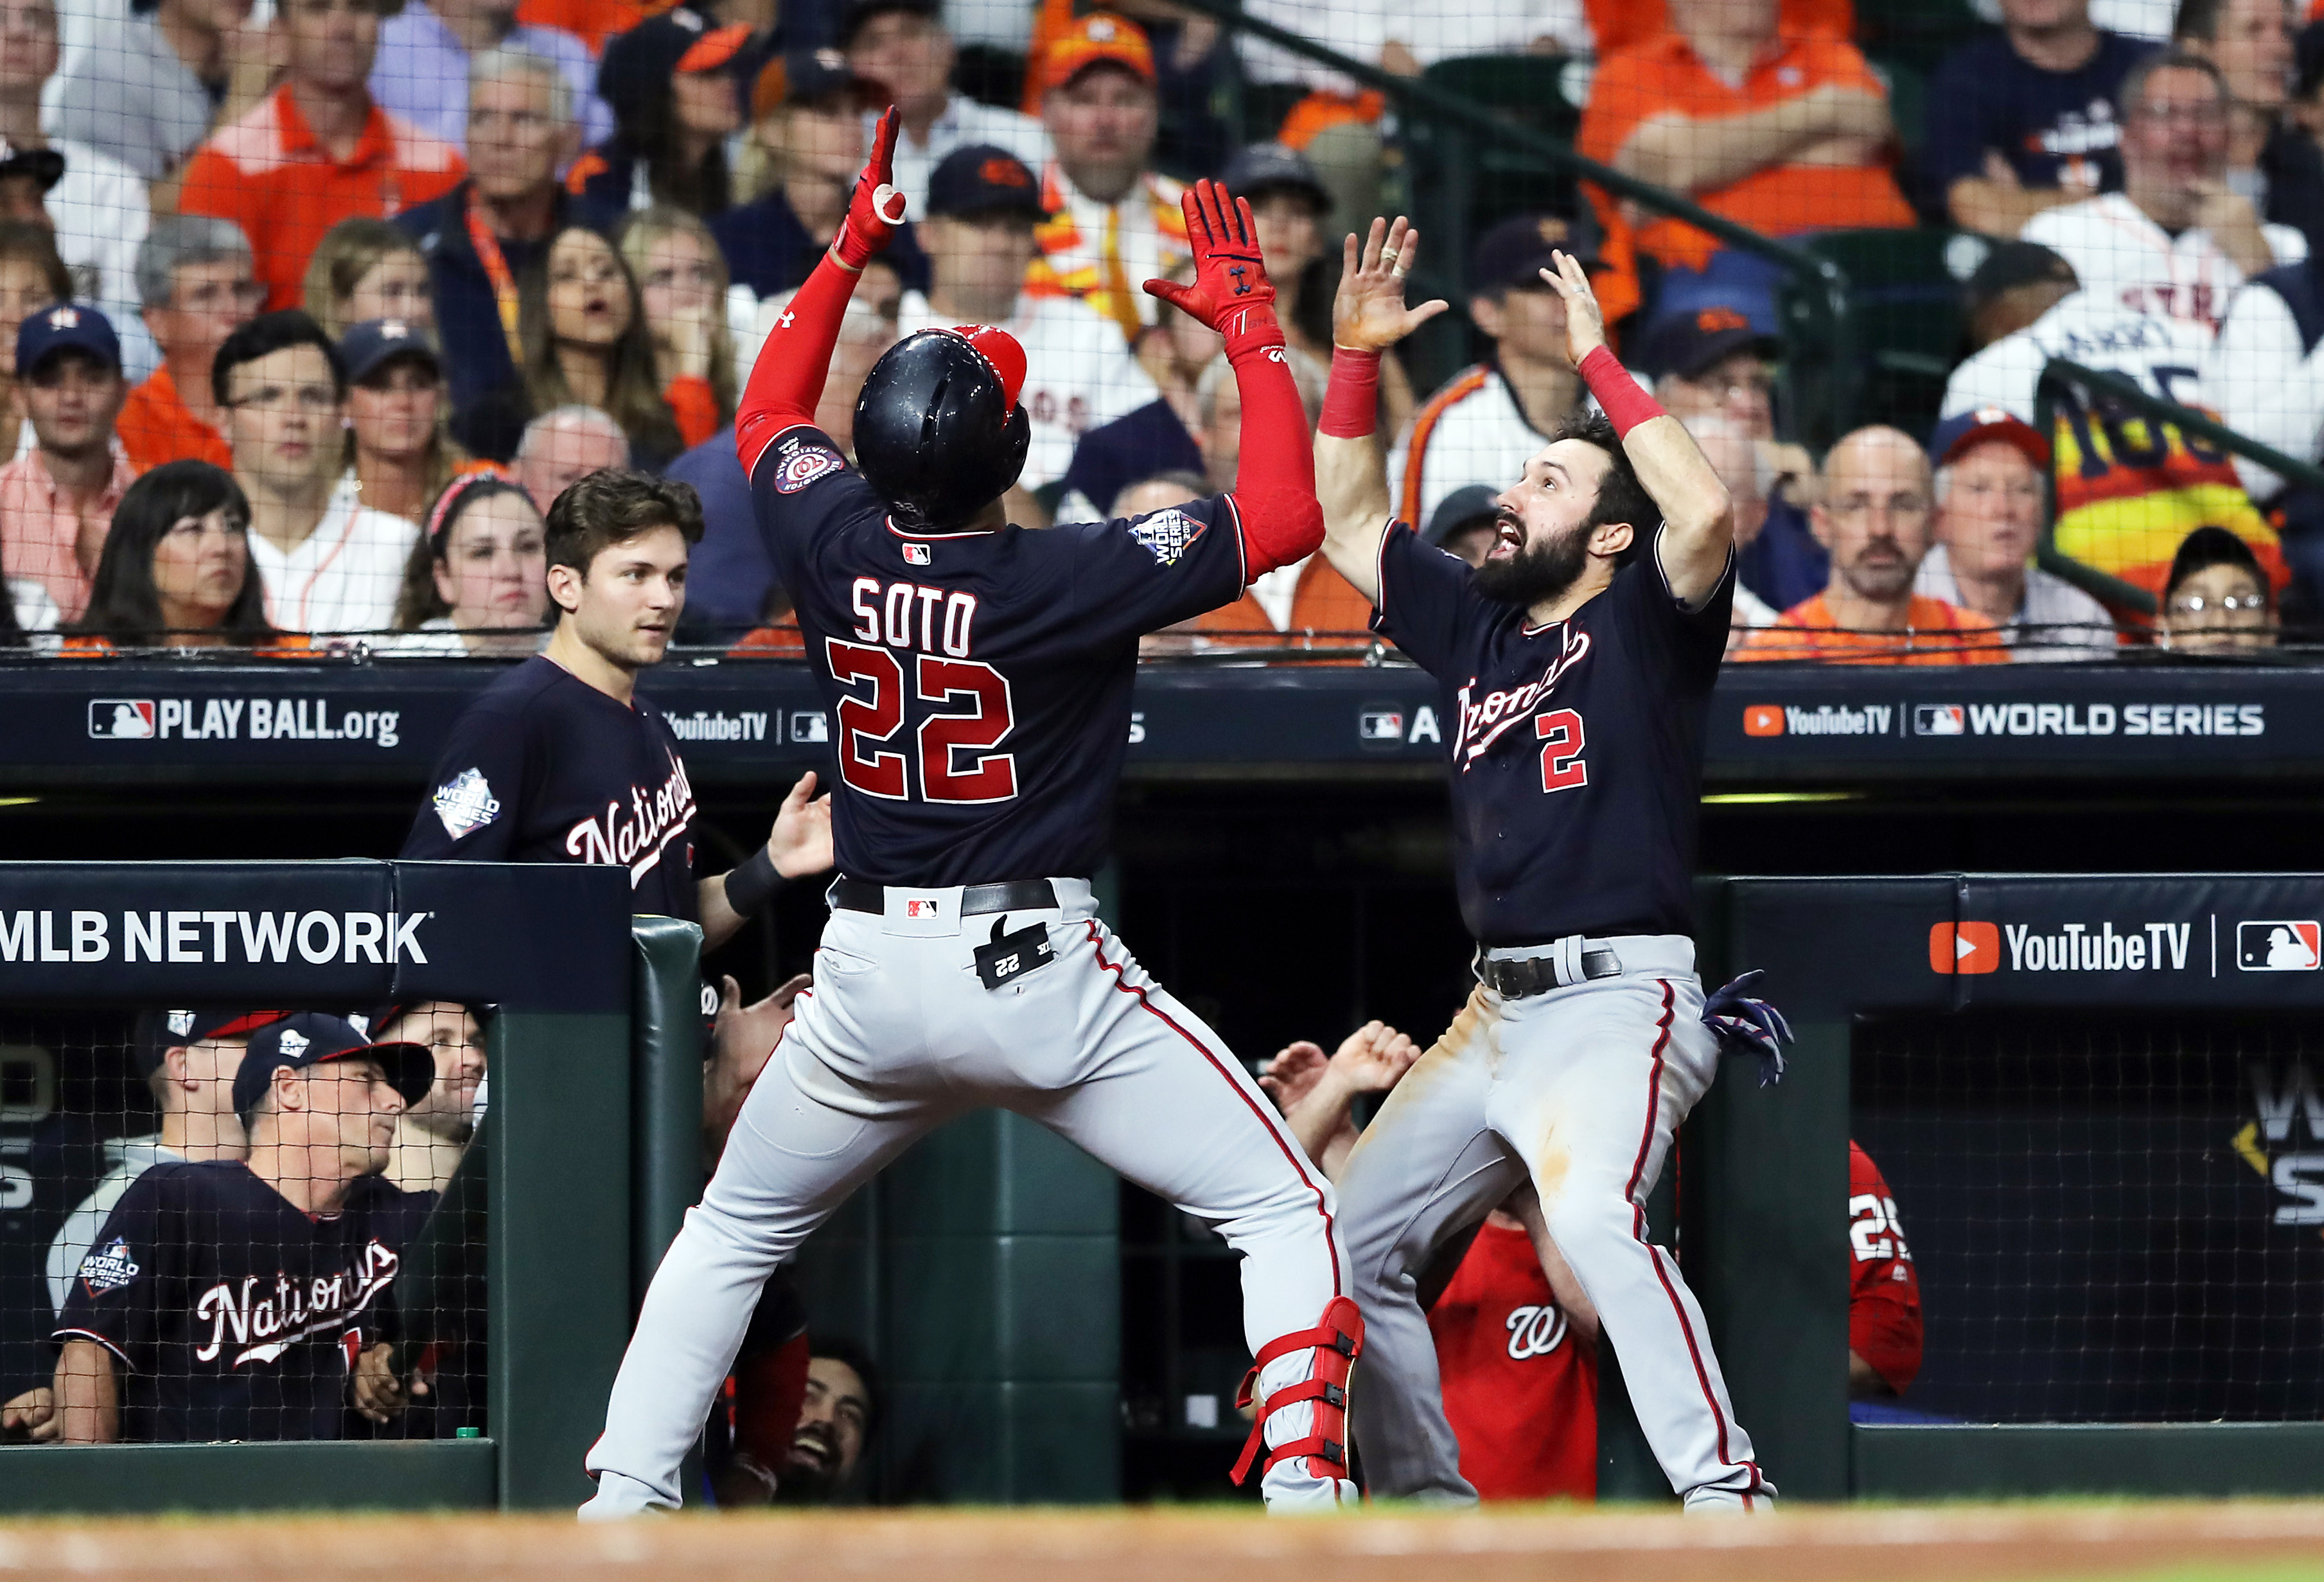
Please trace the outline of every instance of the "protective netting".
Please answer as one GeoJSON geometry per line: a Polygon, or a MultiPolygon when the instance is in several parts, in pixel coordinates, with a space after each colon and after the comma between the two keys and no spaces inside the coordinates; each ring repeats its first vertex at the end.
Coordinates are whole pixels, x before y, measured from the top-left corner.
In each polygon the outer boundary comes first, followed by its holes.
{"type": "Polygon", "coordinates": [[[465,1007],[425,1002],[329,1013],[214,1007],[146,1010],[0,1008],[0,1142],[5,1192],[0,1202],[0,1390],[6,1401],[0,1439],[79,1443],[457,1437],[484,1429],[483,1203],[474,1168],[461,1173],[484,1097],[484,1027],[465,1007]]]}
{"type": "Polygon", "coordinates": [[[1853,1132],[1885,1173],[1917,1267],[1925,1329],[1923,1366],[1904,1403],[1916,1411],[1978,1422],[2310,1421],[2324,1414],[2324,1114],[2317,1083],[2324,1054],[2312,1017],[2015,1011],[2006,1014],[1859,1022],[1853,1044],[1853,1132]]]}
{"type": "MultiPolygon", "coordinates": [[[[1139,289],[1188,267],[1179,183],[1217,175],[1250,198],[1311,423],[1327,381],[1341,235],[1402,212],[1423,230],[1409,294],[1451,303],[1389,356],[1377,412],[1392,509],[1436,542],[1477,561],[1527,459],[1589,404],[1540,269],[1555,247],[1586,259],[1621,356],[1700,440],[1737,504],[1740,658],[1871,663],[2284,656],[2317,621],[2324,474],[2290,474],[2176,414],[2191,408],[2303,464],[2319,457],[2324,392],[2311,368],[2324,309],[2307,257],[2324,229],[2324,36],[2285,0],[2075,0],[2020,17],[2002,0],[1470,0],[1423,7],[1376,0],[1091,6],[1074,0],[714,0],[672,8],[629,0],[9,0],[0,82],[1,639],[36,657],[223,645],[288,658],[352,648],[422,658],[523,655],[551,621],[541,515],[567,483],[607,464],[665,469],[701,489],[707,524],[677,640],[704,652],[796,659],[805,648],[752,515],[728,430],[760,344],[839,224],[874,106],[899,105],[910,226],[862,278],[817,418],[844,451],[864,373],[900,335],[966,322],[1003,324],[1025,345],[1029,455],[1008,513],[1030,527],[1157,510],[1234,485],[1241,414],[1217,335],[1139,289]],[[513,486],[446,493],[456,476],[503,466],[513,486]]],[[[1364,598],[1319,556],[1148,645],[1155,659],[1375,661],[1364,598]]]]}

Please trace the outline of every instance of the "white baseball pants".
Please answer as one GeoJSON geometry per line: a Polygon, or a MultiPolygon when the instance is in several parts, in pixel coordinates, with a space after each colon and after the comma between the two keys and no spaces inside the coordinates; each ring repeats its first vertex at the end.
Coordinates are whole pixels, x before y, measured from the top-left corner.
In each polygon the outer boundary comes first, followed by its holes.
{"type": "Polygon", "coordinates": [[[1715,1038],[1701,1020],[1703,999],[1689,939],[1657,935],[1612,938],[1622,973],[1512,1000],[1480,986],[1445,1035],[1410,1069],[1361,1137],[1339,1183],[1357,1298],[1367,1327],[1366,1353],[1352,1394],[1354,1428],[1368,1485],[1373,1494],[1472,1503],[1477,1493],[1459,1473],[1459,1449],[1443,1408],[1434,1342],[1416,1294],[1416,1279],[1444,1240],[1478,1220],[1530,1176],[1553,1237],[1600,1316],[1641,1426],[1663,1468],[1689,1507],[1767,1508],[1775,1490],[1755,1464],[1749,1438],[1736,1421],[1700,1309],[1671,1255],[1647,1242],[1644,1205],[1663,1168],[1676,1128],[1714,1080],[1719,1058],[1715,1038]]]}
{"type": "MultiPolygon", "coordinates": [[[[612,1394],[604,1433],[586,1459],[600,1484],[584,1519],[613,1518],[682,1504],[678,1470],[732,1363],[764,1281],[851,1192],[918,1137],[957,1114],[997,1105],[1039,1121],[1139,1184],[1216,1228],[1240,1254],[1246,1334],[1251,1347],[1312,1326],[1348,1285],[1333,1191],[1245,1071],[1208,1027],[1151,980],[1099,919],[1085,880],[1059,879],[1056,908],[961,918],[959,889],[887,890],[887,915],[836,909],[825,927],[809,991],[746,1101],[714,1178],[657,1270],[612,1394]],[[983,986],[972,960],[1000,921],[1003,934],[1044,922],[1056,959],[995,990],[983,986]]],[[[1286,1460],[1265,1475],[1269,1506],[1334,1505],[1355,1495],[1345,1479],[1311,1476],[1305,1458],[1286,1460]]],[[[1308,1348],[1276,1359],[1259,1382],[1269,1393],[1310,1378],[1316,1355],[1308,1348]]],[[[1298,1403],[1268,1418],[1268,1445],[1307,1436],[1314,1408],[1298,1403]]]]}

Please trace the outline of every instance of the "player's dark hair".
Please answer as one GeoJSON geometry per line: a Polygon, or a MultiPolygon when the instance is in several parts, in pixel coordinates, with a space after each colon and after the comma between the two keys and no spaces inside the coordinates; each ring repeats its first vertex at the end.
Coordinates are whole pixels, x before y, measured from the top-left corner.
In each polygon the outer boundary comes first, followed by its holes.
{"type": "Polygon", "coordinates": [[[827,1358],[841,1362],[856,1373],[863,1384],[867,1400],[864,1437],[867,1450],[884,1412],[885,1393],[880,1370],[864,1347],[848,1337],[831,1334],[811,1335],[808,1345],[810,1358],[827,1358]]]}
{"type": "Polygon", "coordinates": [[[221,408],[228,406],[233,369],[284,349],[300,345],[314,345],[322,352],[328,365],[337,396],[344,401],[347,385],[344,362],[335,343],[317,321],[301,309],[285,309],[260,316],[230,333],[219,347],[213,363],[211,379],[214,399],[221,408]]]}
{"type": "MultiPolygon", "coordinates": [[[[158,646],[165,634],[161,599],[152,574],[153,558],[162,539],[178,521],[221,510],[246,529],[252,514],[245,494],[231,474],[211,464],[191,458],[163,463],[134,480],[117,506],[93,581],[90,600],[74,632],[99,636],[124,646],[158,646]]],[[[235,645],[260,646],[277,635],[265,616],[263,582],[254,561],[246,560],[243,584],[216,630],[235,645]]]]}
{"type": "Polygon", "coordinates": [[[677,527],[688,545],[699,544],[705,530],[699,497],[693,486],[635,470],[604,469],[582,477],[557,497],[547,514],[546,552],[548,567],[569,566],[586,579],[594,559],[604,551],[661,527],[677,527]]]}
{"type": "Polygon", "coordinates": [[[1600,413],[1590,413],[1563,422],[1554,437],[1554,440],[1579,440],[1605,451],[1612,464],[1600,483],[1597,497],[1581,529],[1585,537],[1602,524],[1627,522],[1634,529],[1630,542],[1614,559],[1618,568],[1630,564],[1652,539],[1662,520],[1661,510],[1643,485],[1609,418],[1600,413]]]}
{"type": "Polygon", "coordinates": [[[2171,564],[2163,597],[2165,604],[2187,579],[2216,566],[2229,566],[2247,573],[2273,608],[2273,593],[2270,581],[2247,542],[2232,531],[2218,525],[2203,525],[2192,529],[2180,546],[2171,564]]]}

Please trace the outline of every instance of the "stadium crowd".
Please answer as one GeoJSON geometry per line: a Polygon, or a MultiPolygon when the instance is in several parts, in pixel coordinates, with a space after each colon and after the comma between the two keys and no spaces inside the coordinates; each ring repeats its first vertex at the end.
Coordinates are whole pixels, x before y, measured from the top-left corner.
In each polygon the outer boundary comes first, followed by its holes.
{"type": "MultiPolygon", "coordinates": [[[[1321,397],[1339,235],[1416,194],[1415,128],[1378,91],[1169,0],[1093,11],[1067,0],[642,4],[641,0],[132,0],[126,14],[0,2],[0,430],[1,638],[40,654],[232,644],[284,656],[340,650],[358,633],[383,653],[514,655],[536,645],[547,610],[532,506],[599,465],[664,471],[701,491],[708,525],[683,638],[773,656],[798,651],[732,450],[732,410],[764,331],[837,228],[874,106],[901,107],[897,169],[912,219],[861,287],[823,418],[844,440],[854,388],[887,344],[931,324],[1002,323],[1027,346],[1033,450],[1010,518],[1025,526],[1169,505],[1233,481],[1237,396],[1215,334],[1139,289],[1188,268],[1178,179],[1216,173],[1253,203],[1310,415],[1321,397]],[[1229,124],[1273,136],[1234,148],[1229,124]]],[[[1837,425],[1820,460],[1792,439],[1781,265],[1585,182],[1561,211],[1509,205],[1480,183],[1453,296],[1474,361],[1452,373],[1388,359],[1379,392],[1399,512],[1449,550],[1480,555],[1493,493],[1555,427],[1591,404],[1563,351],[1563,308],[1537,274],[1556,247],[1588,262],[1633,363],[1713,455],[1744,516],[1734,657],[1943,664],[2263,649],[2317,614],[2324,577],[2324,494],[2073,384],[2036,406],[2052,358],[2116,373],[2304,462],[2324,457],[2324,30],[2286,0],[1997,0],[1922,82],[1880,54],[1884,21],[1841,0],[1469,0],[1448,14],[1379,0],[1246,7],[1388,74],[1427,78],[1479,56],[1561,61],[1579,152],[1773,238],[1944,229],[1963,335],[1936,409],[1837,425]]],[[[1239,604],[1148,642],[1150,655],[1286,649],[1362,658],[1369,607],[1318,560],[1270,574],[1239,604]]]]}

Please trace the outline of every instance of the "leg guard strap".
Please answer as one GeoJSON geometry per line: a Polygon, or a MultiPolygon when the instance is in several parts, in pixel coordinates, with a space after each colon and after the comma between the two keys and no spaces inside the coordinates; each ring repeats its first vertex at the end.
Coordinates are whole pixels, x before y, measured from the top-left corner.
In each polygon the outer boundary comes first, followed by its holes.
{"type": "Polygon", "coordinates": [[[1362,1348],[1363,1324],[1355,1301],[1338,1296],[1328,1305],[1317,1327],[1281,1337],[1261,1347],[1236,1397],[1238,1408],[1252,1403],[1260,1371],[1274,1360],[1304,1349],[1317,1353],[1313,1375],[1306,1381],[1272,1393],[1258,1415],[1231,1476],[1236,1485],[1243,1483],[1265,1442],[1265,1423],[1277,1410],[1313,1402],[1313,1429],[1308,1436],[1274,1449],[1261,1468],[1262,1474],[1285,1460],[1304,1457],[1309,1459],[1309,1472],[1320,1477],[1348,1477],[1345,1423],[1348,1382],[1353,1363],[1362,1348]]]}

